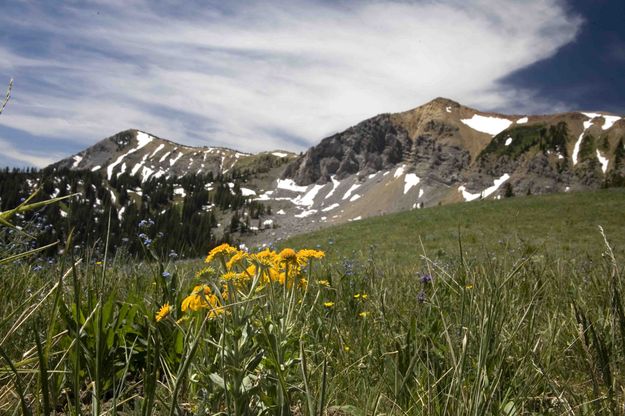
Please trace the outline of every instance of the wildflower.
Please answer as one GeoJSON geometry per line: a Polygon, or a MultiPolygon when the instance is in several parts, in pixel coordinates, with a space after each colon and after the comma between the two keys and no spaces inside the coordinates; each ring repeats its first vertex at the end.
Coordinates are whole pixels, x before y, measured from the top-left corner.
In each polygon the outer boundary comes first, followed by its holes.
{"type": "Polygon", "coordinates": [[[193,311],[197,311],[200,309],[210,309],[210,316],[213,317],[224,312],[223,308],[220,304],[218,297],[212,293],[212,291],[208,285],[199,285],[193,288],[193,292],[183,300],[181,307],[182,311],[185,312],[189,309],[193,311]]]}
{"type": "Polygon", "coordinates": [[[160,321],[171,313],[172,309],[169,303],[165,303],[160,309],[155,318],[158,323],[160,321]]]}
{"type": "Polygon", "coordinates": [[[417,301],[420,303],[424,303],[426,300],[426,295],[424,291],[422,289],[417,296],[417,301]]]}
{"type": "Polygon", "coordinates": [[[162,277],[164,278],[168,278],[172,276],[171,275],[169,272],[165,271],[162,273],[162,277]]]}
{"type": "Polygon", "coordinates": [[[364,318],[368,316],[369,314],[369,312],[365,311],[361,312],[360,312],[358,316],[364,318]]]}
{"type": "Polygon", "coordinates": [[[207,285],[199,285],[195,286],[191,294],[184,299],[181,306],[182,311],[184,312],[188,309],[195,311],[208,306],[206,298],[212,294],[211,288],[207,285]]]}
{"type": "Polygon", "coordinates": [[[467,289],[473,289],[473,284],[468,284],[464,287],[467,289]]]}
{"type": "Polygon", "coordinates": [[[103,264],[102,261],[96,261],[95,264],[98,265],[102,265],[103,264]]]}
{"type": "Polygon", "coordinates": [[[238,251],[233,255],[227,263],[226,266],[228,270],[230,270],[236,265],[242,265],[243,261],[247,259],[248,258],[248,254],[246,252],[242,251],[238,251]]]}
{"type": "Polygon", "coordinates": [[[227,272],[221,276],[222,279],[226,281],[231,280],[235,280],[238,278],[238,274],[234,272],[227,272]]]}
{"type": "Polygon", "coordinates": [[[331,308],[334,306],[334,302],[328,301],[323,303],[324,307],[331,308]]]}
{"type": "Polygon", "coordinates": [[[178,256],[178,254],[173,250],[171,250],[168,256],[173,259],[173,258],[177,258],[178,256]]]}
{"type": "Polygon", "coordinates": [[[36,272],[40,271],[44,268],[41,265],[37,265],[33,267],[33,271],[36,272]]]}
{"type": "Polygon", "coordinates": [[[300,265],[304,265],[311,259],[320,259],[324,258],[325,254],[323,251],[317,250],[305,249],[301,249],[303,250],[298,251],[296,255],[297,257],[297,261],[300,265]]]}
{"type": "Polygon", "coordinates": [[[429,274],[423,274],[420,279],[421,283],[423,284],[427,284],[431,282],[432,280],[432,276],[429,274]]]}
{"type": "Polygon", "coordinates": [[[223,244],[212,249],[209,253],[205,260],[205,263],[211,263],[214,259],[231,255],[237,252],[236,248],[233,247],[226,243],[223,244]]]}
{"type": "Polygon", "coordinates": [[[321,280],[319,281],[318,282],[320,286],[330,287],[330,282],[327,280],[321,280]]]}
{"type": "Polygon", "coordinates": [[[279,257],[282,262],[290,263],[294,263],[297,262],[297,255],[295,251],[293,249],[289,248],[285,248],[279,253],[279,257]]]}
{"type": "Polygon", "coordinates": [[[344,345],[343,349],[345,352],[349,352],[350,351],[350,347],[346,345],[344,345]]]}

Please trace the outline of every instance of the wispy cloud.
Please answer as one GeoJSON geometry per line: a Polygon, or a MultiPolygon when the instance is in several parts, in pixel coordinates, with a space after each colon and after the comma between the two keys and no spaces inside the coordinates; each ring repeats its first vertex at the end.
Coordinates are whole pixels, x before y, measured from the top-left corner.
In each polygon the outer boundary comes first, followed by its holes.
{"type": "Polygon", "coordinates": [[[69,5],[49,11],[45,6],[14,6],[0,18],[0,25],[15,33],[0,45],[0,75],[16,78],[13,101],[0,123],[33,135],[74,140],[80,148],[120,130],[133,127],[188,144],[226,145],[250,152],[275,148],[297,150],[376,113],[406,110],[441,95],[485,109],[532,111],[536,106],[532,91],[514,89],[499,82],[506,75],[555,53],[558,48],[574,39],[582,21],[568,14],[558,0],[453,0],[441,2],[367,1],[350,3],[301,1],[277,2],[231,2],[224,6],[196,6],[181,10],[164,2],[136,1],[129,7],[126,2],[93,2],[89,8],[69,5]]]}

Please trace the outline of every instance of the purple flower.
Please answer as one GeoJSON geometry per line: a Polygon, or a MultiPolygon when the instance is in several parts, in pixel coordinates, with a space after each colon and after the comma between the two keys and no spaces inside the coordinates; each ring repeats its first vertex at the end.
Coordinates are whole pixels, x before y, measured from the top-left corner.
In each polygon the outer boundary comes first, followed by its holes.
{"type": "Polygon", "coordinates": [[[429,274],[423,274],[422,276],[421,274],[420,280],[422,284],[427,284],[431,282],[432,280],[432,276],[429,274]]]}
{"type": "Polygon", "coordinates": [[[165,271],[162,273],[162,277],[166,279],[172,276],[171,275],[169,272],[165,271]]]}

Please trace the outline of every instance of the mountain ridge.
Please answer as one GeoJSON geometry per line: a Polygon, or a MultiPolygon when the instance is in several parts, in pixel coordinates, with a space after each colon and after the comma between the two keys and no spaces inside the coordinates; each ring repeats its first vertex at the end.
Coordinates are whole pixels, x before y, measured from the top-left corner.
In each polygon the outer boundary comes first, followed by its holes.
{"type": "Polygon", "coordinates": [[[240,170],[248,171],[245,181],[246,197],[269,205],[273,213],[269,219],[274,225],[270,235],[251,236],[250,241],[275,240],[300,232],[377,215],[448,203],[514,195],[573,191],[625,184],[625,118],[605,112],[570,112],[536,115],[519,114],[513,115],[479,111],[443,97],[438,97],[422,105],[403,112],[378,114],[326,138],[299,155],[282,151],[272,151],[250,154],[224,148],[186,146],[133,129],[118,133],[77,154],[56,163],[51,168],[87,169],[100,173],[109,180],[124,174],[140,177],[142,183],[163,176],[169,178],[193,174],[227,175],[240,170]]]}

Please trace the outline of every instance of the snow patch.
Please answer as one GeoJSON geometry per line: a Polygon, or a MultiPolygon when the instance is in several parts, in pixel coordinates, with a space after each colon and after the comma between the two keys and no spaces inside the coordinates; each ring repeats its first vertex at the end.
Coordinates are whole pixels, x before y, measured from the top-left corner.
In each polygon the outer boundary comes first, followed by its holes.
{"type": "Polygon", "coordinates": [[[327,207],[322,209],[323,212],[328,212],[340,206],[338,203],[335,203],[327,207]]]}
{"type": "Polygon", "coordinates": [[[357,184],[353,184],[349,189],[344,195],[342,198],[342,200],[347,200],[355,190],[359,188],[362,185],[357,184]]]}
{"type": "Polygon", "coordinates": [[[112,176],[113,170],[117,165],[121,163],[124,158],[130,154],[135,152],[143,147],[153,140],[154,138],[142,132],[137,132],[137,140],[138,144],[136,148],[131,149],[126,153],[118,157],[118,159],[107,167],[107,178],[110,180],[112,176]]]}
{"type": "Polygon", "coordinates": [[[284,210],[282,209],[281,209],[275,213],[279,215],[284,215],[286,214],[284,210]]]}
{"type": "Polygon", "coordinates": [[[351,202],[353,202],[357,200],[361,197],[359,194],[355,194],[348,200],[351,202]]]}
{"type": "Polygon", "coordinates": [[[336,180],[334,174],[331,178],[332,184],[333,186],[331,190],[325,197],[325,199],[326,199],[333,195],[335,191],[338,187],[340,185],[340,181],[336,180]]]}
{"type": "Polygon", "coordinates": [[[183,155],[184,154],[180,153],[174,158],[169,160],[170,166],[170,167],[174,167],[173,166],[183,155]]]}
{"type": "Polygon", "coordinates": [[[505,142],[505,146],[509,146],[512,142],[512,138],[510,137],[508,137],[505,142]]]}
{"type": "Polygon", "coordinates": [[[397,168],[393,176],[395,177],[393,178],[397,178],[404,174],[404,171],[405,165],[401,165],[401,166],[397,168]]]}
{"type": "Polygon", "coordinates": [[[94,172],[100,169],[101,169],[101,165],[99,165],[95,166],[95,167],[91,169],[91,172],[94,172]]]}
{"type": "Polygon", "coordinates": [[[508,128],[512,123],[510,120],[496,117],[487,117],[476,114],[470,119],[461,119],[461,122],[473,129],[477,131],[489,134],[493,136],[508,128]]]}
{"type": "Polygon", "coordinates": [[[519,119],[516,121],[516,124],[524,124],[528,122],[528,117],[524,117],[519,119]]]}
{"type": "Polygon", "coordinates": [[[242,196],[246,197],[247,196],[255,196],[256,194],[257,193],[253,190],[246,188],[241,188],[241,190],[242,196]]]}
{"type": "Polygon", "coordinates": [[[424,192],[425,191],[421,188],[420,187],[419,192],[418,198],[421,198],[423,196],[424,192]]]}
{"type": "Polygon", "coordinates": [[[451,107],[449,106],[446,107],[446,112],[451,113],[451,107]]]}
{"type": "Polygon", "coordinates": [[[417,175],[413,173],[410,173],[405,175],[404,194],[405,195],[412,187],[417,185],[420,181],[420,179],[417,175]]]}
{"type": "Polygon", "coordinates": [[[591,113],[582,113],[591,119],[583,123],[584,129],[580,135],[578,139],[575,144],[572,155],[573,165],[576,165],[578,161],[578,156],[581,144],[583,139],[586,132],[593,124],[592,120],[597,116],[601,116],[599,114],[591,113]]]}
{"type": "Polygon", "coordinates": [[[510,175],[506,173],[499,178],[494,180],[494,185],[482,191],[481,193],[473,194],[467,191],[464,185],[459,187],[458,190],[463,193],[463,198],[467,201],[471,201],[480,198],[480,197],[485,198],[493,193],[505,182],[510,178],[510,175]]]}
{"type": "Polygon", "coordinates": [[[288,190],[294,192],[300,192],[298,193],[304,192],[307,190],[307,186],[300,186],[295,183],[292,179],[278,179],[277,182],[277,188],[279,189],[283,189],[288,190]]]}
{"type": "Polygon", "coordinates": [[[168,151],[170,152],[166,152],[159,160],[159,163],[162,163],[171,153],[171,151],[168,151]]]}
{"type": "Polygon", "coordinates": [[[83,157],[78,155],[74,155],[76,156],[73,156],[74,163],[72,164],[72,168],[76,168],[83,159],[83,157]]]}
{"type": "Polygon", "coordinates": [[[318,211],[314,209],[310,209],[312,210],[306,210],[301,212],[301,213],[294,215],[294,217],[299,218],[304,218],[314,214],[318,211]]]}
{"type": "Polygon", "coordinates": [[[602,166],[602,170],[604,174],[607,172],[608,164],[609,164],[609,160],[601,155],[600,151],[597,149],[596,151],[597,157],[602,166]]]}
{"type": "Polygon", "coordinates": [[[362,216],[358,216],[351,219],[348,219],[349,222],[354,221],[358,221],[362,219],[362,216]]]}
{"type": "Polygon", "coordinates": [[[284,158],[282,157],[287,157],[288,155],[287,153],[279,152],[272,152],[272,156],[273,155],[277,157],[284,158]]]}
{"type": "Polygon", "coordinates": [[[155,156],[158,152],[164,148],[165,144],[163,143],[161,143],[150,155],[149,157],[151,158],[155,156]]]}
{"type": "Polygon", "coordinates": [[[603,115],[603,116],[605,120],[604,124],[602,127],[603,130],[607,130],[612,127],[614,123],[615,123],[622,118],[619,116],[615,116],[603,115]]]}
{"type": "Polygon", "coordinates": [[[324,185],[314,185],[307,193],[302,196],[298,196],[293,202],[294,204],[304,206],[311,207],[314,203],[314,199],[320,189],[324,187],[324,185]]]}

